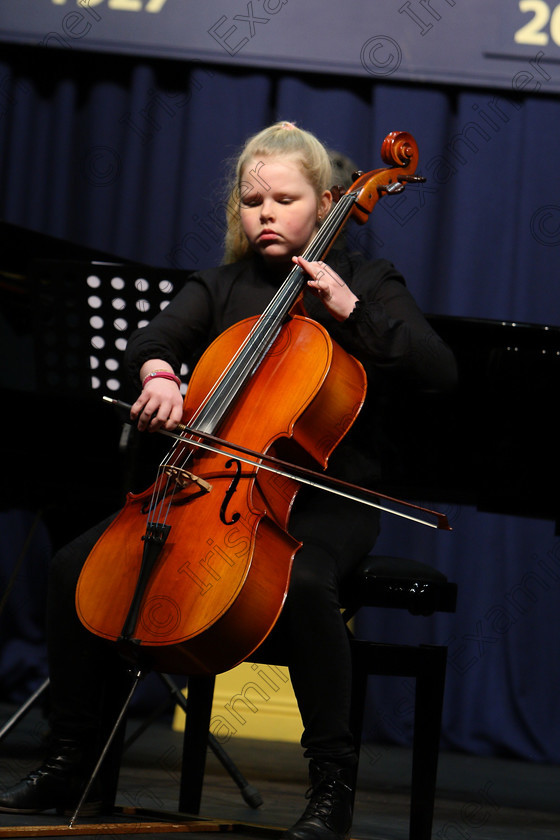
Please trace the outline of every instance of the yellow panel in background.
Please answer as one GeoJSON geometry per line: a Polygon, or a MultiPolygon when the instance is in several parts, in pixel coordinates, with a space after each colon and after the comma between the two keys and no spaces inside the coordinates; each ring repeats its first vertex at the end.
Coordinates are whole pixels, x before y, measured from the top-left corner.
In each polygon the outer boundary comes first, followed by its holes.
{"type": "MultiPolygon", "coordinates": [[[[302,734],[302,723],[287,668],[266,664],[249,663],[245,662],[233,669],[217,676],[215,688],[210,730],[219,743],[224,744],[233,737],[278,741],[299,742],[302,734]]],[[[185,713],[177,706],[172,727],[177,731],[184,731],[185,713]]]]}

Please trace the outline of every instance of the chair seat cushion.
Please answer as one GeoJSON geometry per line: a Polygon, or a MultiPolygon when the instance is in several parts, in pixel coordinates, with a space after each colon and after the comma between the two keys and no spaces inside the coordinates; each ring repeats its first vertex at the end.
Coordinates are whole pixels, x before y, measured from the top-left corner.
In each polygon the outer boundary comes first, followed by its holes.
{"type": "Polygon", "coordinates": [[[353,615],[360,607],[371,606],[407,609],[411,613],[417,615],[429,615],[436,611],[454,612],[456,607],[457,588],[455,583],[450,583],[443,573],[426,564],[408,558],[373,555],[365,558],[354,571],[344,582],[342,589],[342,603],[353,615]]]}

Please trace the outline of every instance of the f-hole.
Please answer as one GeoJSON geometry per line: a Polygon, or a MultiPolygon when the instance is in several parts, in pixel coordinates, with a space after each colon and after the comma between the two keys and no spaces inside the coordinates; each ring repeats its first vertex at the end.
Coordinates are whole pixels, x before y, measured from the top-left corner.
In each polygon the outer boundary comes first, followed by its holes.
{"type": "Polygon", "coordinates": [[[241,462],[237,459],[229,459],[224,466],[228,469],[235,465],[236,472],[225,494],[220,510],[220,520],[226,525],[231,525],[238,521],[240,517],[240,512],[233,513],[229,521],[226,517],[227,508],[230,501],[237,488],[241,474],[241,462]]]}

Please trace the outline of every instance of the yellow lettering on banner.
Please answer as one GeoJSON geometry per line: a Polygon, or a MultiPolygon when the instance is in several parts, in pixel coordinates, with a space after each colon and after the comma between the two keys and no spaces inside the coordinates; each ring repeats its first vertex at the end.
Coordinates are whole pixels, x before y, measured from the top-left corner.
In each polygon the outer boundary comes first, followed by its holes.
{"type": "Polygon", "coordinates": [[[560,3],[552,12],[550,22],[550,31],[552,39],[554,43],[560,46],[560,3]]]}
{"type": "Polygon", "coordinates": [[[145,8],[145,11],[151,13],[158,13],[163,7],[166,1],[167,0],[149,0],[145,8]]]}
{"type": "Polygon", "coordinates": [[[556,45],[560,45],[560,3],[553,8],[551,4],[543,0],[519,0],[519,10],[524,13],[532,13],[533,17],[514,33],[514,39],[516,43],[543,46],[548,45],[550,36],[556,45]],[[545,29],[549,24],[550,35],[545,29]]]}
{"type": "MultiPolygon", "coordinates": [[[[144,10],[149,13],[160,13],[167,0],[148,0],[143,10],[143,7],[143,0],[107,0],[107,4],[108,8],[116,10],[137,12],[144,10]]],[[[76,0],[76,5],[87,8],[99,5],[105,2],[105,0],[76,0]]],[[[65,5],[69,0],[50,0],[55,5],[65,5]]]]}
{"type": "MultiPolygon", "coordinates": [[[[76,0],[76,5],[83,7],[88,7],[92,6],[99,5],[105,1],[103,0],[76,0]]],[[[62,5],[66,4],[67,0],[51,0],[52,3],[56,5],[62,5]]]]}
{"type": "Polygon", "coordinates": [[[520,29],[516,32],[514,37],[516,42],[521,43],[539,45],[546,45],[548,41],[548,35],[541,31],[547,23],[550,15],[550,10],[547,3],[542,0],[520,0],[519,5],[520,12],[533,12],[533,18],[520,29]]]}
{"type": "Polygon", "coordinates": [[[112,9],[118,10],[131,11],[141,11],[142,7],[142,0],[108,0],[108,7],[112,9]]]}

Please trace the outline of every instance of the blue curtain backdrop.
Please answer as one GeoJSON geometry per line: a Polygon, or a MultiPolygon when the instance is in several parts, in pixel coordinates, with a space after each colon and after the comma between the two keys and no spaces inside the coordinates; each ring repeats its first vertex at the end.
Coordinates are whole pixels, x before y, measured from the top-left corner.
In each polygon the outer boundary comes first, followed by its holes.
{"type": "MultiPolygon", "coordinates": [[[[370,79],[300,76],[176,62],[152,62],[62,51],[5,48],[0,63],[0,216],[6,221],[154,266],[183,269],[204,268],[220,261],[225,164],[249,134],[278,119],[295,120],[365,169],[378,168],[381,142],[390,130],[410,130],[420,147],[420,170],[427,184],[381,202],[368,226],[353,233],[353,242],[370,255],[392,259],[425,312],[556,325],[560,323],[560,204],[556,158],[560,125],[560,100],[545,93],[524,97],[501,91],[380,82],[370,79]]],[[[481,513],[463,506],[447,511],[455,530],[443,534],[387,519],[378,548],[382,552],[409,555],[438,566],[460,585],[458,614],[425,619],[378,612],[362,620],[362,628],[376,639],[448,643],[450,656],[444,722],[444,747],[481,754],[507,754],[537,761],[560,762],[560,629],[558,619],[560,541],[551,522],[481,513]]],[[[412,718],[411,685],[406,681],[376,680],[371,688],[367,735],[375,740],[409,744],[412,718]]],[[[557,478],[542,464],[542,479],[557,496],[557,478]]],[[[370,760],[377,761],[381,752],[372,748],[370,760]]],[[[550,411],[557,405],[551,392],[550,411]]]]}

